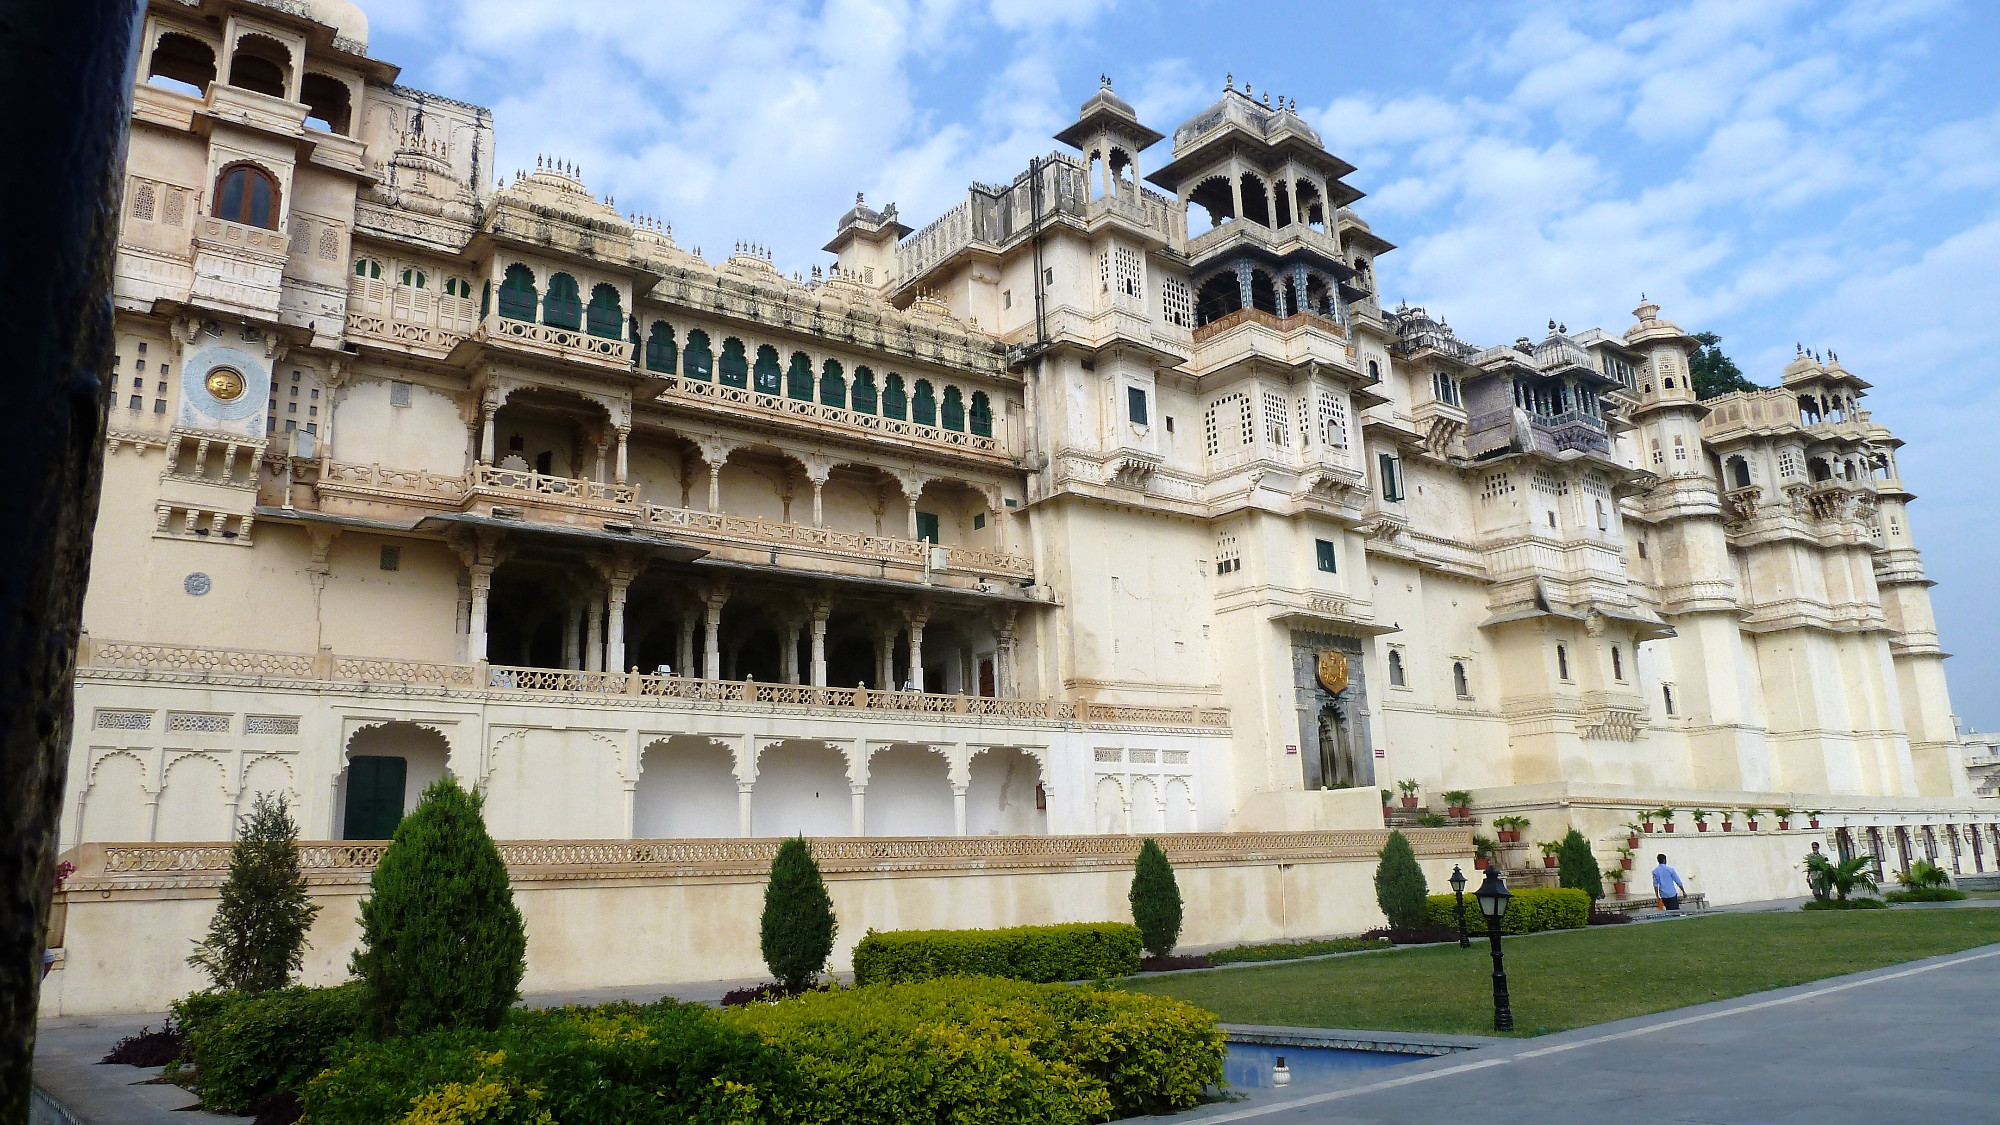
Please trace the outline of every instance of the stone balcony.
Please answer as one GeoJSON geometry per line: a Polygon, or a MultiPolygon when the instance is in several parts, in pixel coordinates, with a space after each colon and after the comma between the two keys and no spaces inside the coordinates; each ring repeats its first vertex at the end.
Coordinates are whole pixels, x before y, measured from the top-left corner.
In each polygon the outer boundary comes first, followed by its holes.
{"type": "Polygon", "coordinates": [[[956,724],[1086,728],[1141,727],[1227,735],[1230,712],[1221,708],[1111,704],[1083,700],[1021,699],[742,681],[341,655],[324,650],[314,654],[101,640],[84,637],[78,656],[79,675],[85,678],[190,680],[221,685],[240,680],[271,688],[293,686],[314,690],[363,690],[372,695],[396,693],[519,702],[525,701],[774,714],[870,716],[885,720],[956,724]]]}
{"type": "Polygon", "coordinates": [[[628,340],[595,336],[582,331],[500,316],[496,312],[479,321],[465,341],[455,349],[451,358],[457,363],[462,349],[472,347],[509,352],[535,358],[631,373],[634,366],[634,345],[628,340]]]}
{"type": "Polygon", "coordinates": [[[1242,220],[1226,222],[1187,243],[1189,261],[1200,262],[1240,246],[1254,246],[1280,256],[1304,249],[1320,257],[1344,262],[1345,258],[1335,238],[1328,234],[1298,223],[1276,228],[1266,227],[1255,221],[1242,220]]]}
{"type": "Polygon", "coordinates": [[[1012,466],[1020,456],[998,410],[992,420],[996,432],[985,434],[959,430],[824,404],[815,399],[795,398],[709,381],[673,376],[665,378],[656,396],[658,401],[720,414],[732,420],[752,418],[798,426],[804,424],[828,434],[886,443],[903,449],[912,446],[975,458],[991,464],[1012,466]]]}
{"type": "Polygon", "coordinates": [[[893,569],[914,580],[952,577],[968,586],[987,581],[1027,583],[1035,577],[1031,558],[967,545],[952,545],[642,502],[639,485],[594,482],[481,464],[461,476],[331,461],[322,463],[316,489],[325,512],[343,515],[380,515],[383,505],[447,511],[518,509],[524,522],[602,526],[607,520],[655,530],[723,557],[743,556],[742,561],[767,562],[780,549],[789,556],[781,565],[833,574],[865,571],[872,576],[893,569]]]}
{"type": "Polygon", "coordinates": [[[352,277],[349,286],[346,322],[347,335],[360,342],[381,344],[432,359],[443,360],[480,327],[476,301],[469,298],[452,297],[383,280],[352,277]]]}
{"type": "Polygon", "coordinates": [[[1331,319],[1307,312],[1281,318],[1258,309],[1241,309],[1193,330],[1191,340],[1196,350],[1193,366],[1198,375],[1213,375],[1236,365],[1262,360],[1292,366],[1316,362],[1349,372],[1355,368],[1355,351],[1347,329],[1331,319]]]}
{"type": "Polygon", "coordinates": [[[190,298],[195,305],[262,320],[277,320],[281,303],[284,271],[289,252],[286,232],[256,227],[206,215],[195,221],[193,283],[190,298]]]}

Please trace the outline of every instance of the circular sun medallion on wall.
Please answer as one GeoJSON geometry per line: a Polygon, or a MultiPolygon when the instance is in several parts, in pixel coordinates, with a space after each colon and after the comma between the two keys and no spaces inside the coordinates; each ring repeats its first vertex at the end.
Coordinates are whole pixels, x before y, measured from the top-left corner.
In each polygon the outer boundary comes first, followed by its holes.
{"type": "Polygon", "coordinates": [[[219,402],[232,402],[243,394],[246,386],[243,376],[236,370],[226,367],[217,367],[206,376],[205,387],[219,402]]]}
{"type": "Polygon", "coordinates": [[[212,587],[211,579],[207,574],[200,572],[192,572],[185,577],[183,585],[187,594],[198,597],[206,595],[212,587]]]}

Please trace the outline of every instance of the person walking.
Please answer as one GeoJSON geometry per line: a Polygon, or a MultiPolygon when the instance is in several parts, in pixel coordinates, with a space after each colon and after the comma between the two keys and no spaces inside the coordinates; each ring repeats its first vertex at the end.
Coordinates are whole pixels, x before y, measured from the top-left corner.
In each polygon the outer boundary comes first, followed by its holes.
{"type": "Polygon", "coordinates": [[[1656,855],[1657,865],[1652,872],[1652,880],[1660,907],[1664,911],[1679,913],[1680,901],[1686,891],[1685,884],[1675,869],[1668,864],[1666,853],[1656,855]]]}

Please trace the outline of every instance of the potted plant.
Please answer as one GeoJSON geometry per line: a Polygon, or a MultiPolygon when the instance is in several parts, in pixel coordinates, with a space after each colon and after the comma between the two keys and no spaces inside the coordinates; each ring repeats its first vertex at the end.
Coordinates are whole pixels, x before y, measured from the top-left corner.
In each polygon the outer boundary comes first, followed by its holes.
{"type": "Polygon", "coordinates": [[[1384,787],[1380,792],[1384,820],[1388,820],[1394,815],[1392,804],[1394,797],[1394,791],[1384,787]]]}
{"type": "Polygon", "coordinates": [[[1789,830],[1789,822],[1795,811],[1788,807],[1780,807],[1773,810],[1773,814],[1777,817],[1779,830],[1789,830]]]}
{"type": "Polygon", "coordinates": [[[1670,806],[1664,806],[1653,812],[1663,823],[1665,833],[1671,834],[1675,831],[1674,818],[1675,809],[1670,806]]]}
{"type": "Polygon", "coordinates": [[[1557,868],[1562,846],[1561,841],[1544,841],[1537,845],[1541,851],[1544,859],[1545,868],[1552,869],[1557,868]]]}
{"type": "Polygon", "coordinates": [[[1494,818],[1493,825],[1499,834],[1499,842],[1503,844],[1519,844],[1522,840],[1522,830],[1528,826],[1529,822],[1526,818],[1510,815],[1494,818]]]}
{"type": "Polygon", "coordinates": [[[1485,870],[1497,859],[1498,846],[1496,841],[1488,837],[1475,834],[1473,838],[1473,845],[1475,850],[1474,865],[1476,870],[1485,870]]]}
{"type": "Polygon", "coordinates": [[[1708,814],[1706,809],[1694,809],[1691,814],[1692,818],[1695,822],[1697,827],[1697,831],[1705,833],[1707,830],[1707,823],[1708,814]]]}
{"type": "Polygon", "coordinates": [[[1620,871],[1632,871],[1635,864],[1635,848],[1628,846],[1617,848],[1620,859],[1620,871]]]}
{"type": "Polygon", "coordinates": [[[1812,810],[1807,814],[1809,819],[1809,827],[1813,829],[1820,829],[1820,818],[1822,814],[1823,810],[1812,810]]]}
{"type": "Polygon", "coordinates": [[[1471,792],[1463,790],[1451,790],[1441,795],[1446,804],[1448,816],[1462,818],[1470,816],[1471,792]]]}
{"type": "Polygon", "coordinates": [[[1612,894],[1616,897],[1622,898],[1626,896],[1629,882],[1629,877],[1624,869],[1616,869],[1606,873],[1612,888],[1612,894]]]}
{"type": "MultiPolygon", "coordinates": [[[[1637,823],[1627,823],[1624,827],[1627,831],[1626,846],[1628,850],[1634,850],[1639,846],[1641,830],[1641,825],[1637,823]]],[[[1643,829],[1647,832],[1651,831],[1650,824],[1643,829]]]]}
{"type": "Polygon", "coordinates": [[[1729,832],[1733,831],[1734,823],[1733,824],[1734,811],[1725,809],[1720,812],[1723,832],[1729,832]]]}
{"type": "Polygon", "coordinates": [[[1761,814],[1761,810],[1754,808],[1749,808],[1744,810],[1744,815],[1748,831],[1753,832],[1757,831],[1758,825],[1758,818],[1761,814]]]}
{"type": "Polygon", "coordinates": [[[1414,779],[1398,780],[1395,785],[1401,793],[1401,806],[1406,809],[1412,809],[1418,807],[1419,803],[1417,793],[1420,787],[1418,781],[1414,779]]]}

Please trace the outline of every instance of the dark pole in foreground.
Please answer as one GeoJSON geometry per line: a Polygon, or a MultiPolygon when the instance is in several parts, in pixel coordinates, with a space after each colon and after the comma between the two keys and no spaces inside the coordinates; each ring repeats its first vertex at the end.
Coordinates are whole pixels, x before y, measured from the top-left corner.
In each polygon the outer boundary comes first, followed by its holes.
{"type": "Polygon", "coordinates": [[[1455,897],[1455,910],[1461,948],[1469,948],[1471,944],[1466,926],[1464,908],[1464,888],[1467,881],[1459,865],[1455,865],[1449,881],[1455,897]]]}
{"type": "Polygon", "coordinates": [[[1497,1031],[1511,1031],[1514,1026],[1503,959],[1501,941],[1502,922],[1512,895],[1495,869],[1489,867],[1484,881],[1475,896],[1487,923],[1493,963],[1494,1025],[1497,1031]]]}
{"type": "Polygon", "coordinates": [[[0,1125],[28,1121],[35,1022],[73,704],[72,677],[100,483],[106,399],[100,374],[110,367],[114,338],[110,297],[140,4],[136,1],[61,4],[29,1],[0,5],[0,99],[7,107],[0,143],[12,166],[0,189],[0,297],[12,327],[4,373],[6,409],[0,412],[0,443],[16,473],[0,493],[0,586],[0,1125]]]}

